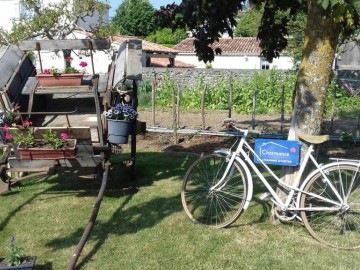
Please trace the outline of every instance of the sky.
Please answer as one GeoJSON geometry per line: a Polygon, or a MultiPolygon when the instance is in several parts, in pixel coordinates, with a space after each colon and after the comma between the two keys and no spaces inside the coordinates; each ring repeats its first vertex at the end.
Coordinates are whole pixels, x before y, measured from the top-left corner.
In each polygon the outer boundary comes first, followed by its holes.
{"type": "MultiPolygon", "coordinates": [[[[171,4],[175,2],[176,4],[180,4],[182,0],[149,0],[150,4],[156,9],[159,9],[160,6],[164,6],[168,4],[171,4]]],[[[112,17],[115,13],[115,11],[119,6],[122,2],[122,0],[109,0],[109,4],[111,5],[111,8],[109,12],[109,16],[112,17]]]]}

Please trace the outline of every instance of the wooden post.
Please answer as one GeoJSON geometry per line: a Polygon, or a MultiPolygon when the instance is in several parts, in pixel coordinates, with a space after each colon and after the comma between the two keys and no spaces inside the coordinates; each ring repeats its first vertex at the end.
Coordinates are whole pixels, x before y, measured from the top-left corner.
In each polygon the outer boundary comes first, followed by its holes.
{"type": "Polygon", "coordinates": [[[283,133],[284,116],[285,106],[285,96],[284,98],[285,92],[285,87],[283,83],[282,88],[282,96],[281,103],[282,101],[281,106],[281,125],[280,132],[283,133]]]}
{"type": "Polygon", "coordinates": [[[252,129],[254,130],[256,125],[255,124],[255,117],[256,105],[257,89],[256,87],[254,91],[253,102],[252,118],[252,129]]]}
{"type": "MultiPolygon", "coordinates": [[[[136,135],[136,129],[137,129],[136,125],[136,121],[135,120],[135,124],[132,125],[131,138],[131,161],[132,159],[131,168],[131,180],[134,181],[136,180],[136,135]]],[[[133,80],[133,91],[132,106],[135,111],[137,111],[138,103],[137,88],[137,84],[136,80],[133,80]]]]}
{"type": "Polygon", "coordinates": [[[207,85],[205,85],[205,86],[202,93],[201,102],[201,107],[202,123],[202,129],[203,129],[207,128],[205,126],[205,98],[207,90],[207,85]]]}
{"type": "Polygon", "coordinates": [[[228,118],[231,118],[232,116],[232,103],[233,87],[233,81],[231,76],[229,79],[230,84],[229,87],[229,92],[228,107],[228,118]]]}
{"type": "Polygon", "coordinates": [[[176,103],[177,105],[176,98],[176,89],[173,89],[172,103],[173,109],[173,136],[174,144],[177,144],[177,118],[176,114],[177,112],[176,103]]]}
{"type": "Polygon", "coordinates": [[[336,95],[336,88],[334,87],[333,95],[332,104],[332,108],[330,128],[330,133],[332,136],[333,132],[334,119],[335,111],[336,95]]]}
{"type": "Polygon", "coordinates": [[[178,85],[177,92],[177,104],[176,109],[177,107],[177,114],[176,112],[177,118],[177,126],[179,129],[180,125],[180,96],[181,94],[180,85],[178,85]]]}
{"type": "Polygon", "coordinates": [[[156,91],[156,87],[157,83],[156,78],[156,74],[154,70],[153,74],[154,72],[154,79],[152,85],[152,118],[153,126],[157,125],[156,124],[155,117],[155,100],[156,94],[155,96],[156,91]]]}

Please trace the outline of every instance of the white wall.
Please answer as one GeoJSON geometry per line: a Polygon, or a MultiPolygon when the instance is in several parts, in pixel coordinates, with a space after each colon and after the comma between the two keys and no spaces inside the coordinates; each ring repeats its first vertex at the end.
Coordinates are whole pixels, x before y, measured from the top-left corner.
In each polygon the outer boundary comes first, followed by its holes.
{"type": "MultiPolygon", "coordinates": [[[[219,56],[215,56],[214,61],[210,63],[212,68],[223,69],[261,69],[261,58],[258,56],[250,56],[242,55],[244,56],[224,55],[219,56]]],[[[287,70],[293,68],[293,58],[285,56],[282,56],[273,60],[273,63],[270,63],[270,69],[273,68],[287,70]]],[[[193,54],[179,54],[178,54],[175,59],[193,65],[197,68],[205,68],[206,64],[203,62],[199,62],[197,56],[193,54]]]]}

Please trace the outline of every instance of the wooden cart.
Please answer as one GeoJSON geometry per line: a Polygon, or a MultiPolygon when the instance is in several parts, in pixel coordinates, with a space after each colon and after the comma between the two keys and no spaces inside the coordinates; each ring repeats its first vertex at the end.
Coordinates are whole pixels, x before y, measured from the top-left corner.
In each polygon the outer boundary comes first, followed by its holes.
{"type": "MultiPolygon", "coordinates": [[[[81,86],[53,87],[43,87],[39,85],[38,80],[35,76],[35,68],[26,56],[26,51],[34,51],[38,53],[40,61],[40,67],[42,71],[41,50],[89,50],[92,69],[94,73],[94,67],[93,50],[110,50],[110,40],[98,40],[84,39],[82,40],[44,40],[38,41],[34,40],[21,42],[18,47],[11,46],[0,50],[0,57],[4,66],[0,65],[0,69],[7,71],[0,81],[1,95],[0,102],[3,110],[8,111],[20,105],[19,113],[23,119],[28,118],[43,131],[50,129],[57,132],[67,132],[73,138],[77,140],[75,157],[32,159],[21,159],[17,146],[3,140],[1,145],[3,152],[0,162],[0,177],[3,182],[2,188],[10,191],[12,186],[19,184],[23,180],[41,175],[67,171],[79,171],[84,175],[92,177],[102,175],[102,183],[94,209],[91,217],[91,221],[85,230],[75,253],[72,257],[68,270],[74,267],[94,223],[98,212],[107,181],[110,165],[109,158],[113,147],[106,141],[106,131],[107,127],[102,112],[110,107],[116,94],[113,88],[127,79],[133,81],[132,105],[135,110],[137,106],[137,88],[136,80],[141,79],[141,41],[137,40],[126,41],[120,45],[119,50],[113,56],[107,74],[94,74],[87,80],[83,80],[81,86]],[[94,109],[93,116],[97,121],[91,125],[82,119],[82,115],[78,108],[62,111],[39,111],[39,105],[45,104],[40,100],[44,96],[48,97],[51,102],[65,104],[69,98],[78,97],[89,98],[94,101],[89,107],[94,109]],[[51,125],[52,120],[46,121],[45,117],[62,118],[63,122],[59,125],[51,125]],[[39,126],[40,117],[42,122],[39,126]]],[[[133,128],[131,135],[131,162],[132,178],[135,179],[136,144],[136,128],[133,128]]]]}

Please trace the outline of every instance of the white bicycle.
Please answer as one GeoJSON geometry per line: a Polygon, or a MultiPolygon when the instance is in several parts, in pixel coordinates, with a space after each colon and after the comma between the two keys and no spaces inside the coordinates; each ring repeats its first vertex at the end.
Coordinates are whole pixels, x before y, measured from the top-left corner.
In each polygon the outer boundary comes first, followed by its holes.
{"type": "Polygon", "coordinates": [[[211,154],[201,157],[192,164],[185,175],[182,185],[181,196],[183,207],[188,216],[195,222],[221,228],[231,225],[248,207],[253,195],[253,181],[249,167],[255,172],[268,191],[261,199],[267,196],[280,212],[280,217],[287,220],[298,219],[303,222],[306,228],[313,237],[319,241],[330,246],[343,249],[352,249],[360,247],[360,162],[353,160],[340,160],[336,159],[325,165],[318,163],[312,154],[314,150],[314,145],[330,140],[328,135],[318,136],[302,135],[298,137],[309,144],[293,186],[282,181],[261,159],[247,141],[249,131],[240,129],[232,126],[236,131],[241,132],[242,136],[235,150],[218,150],[211,154]],[[278,183],[286,193],[286,200],[282,200],[266,179],[250,157],[256,157],[260,163],[278,183]],[[316,168],[307,175],[303,176],[305,168],[310,160],[316,168]]]}

